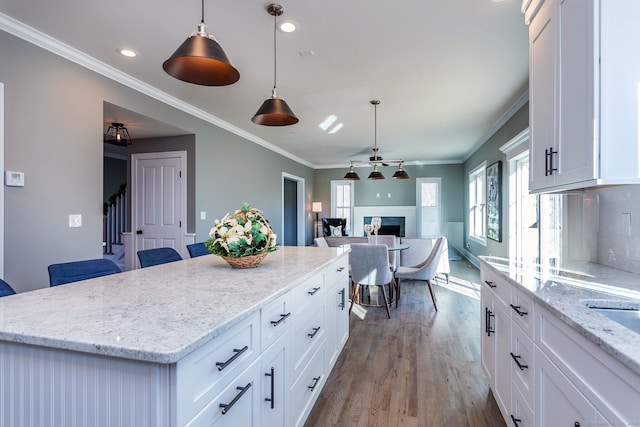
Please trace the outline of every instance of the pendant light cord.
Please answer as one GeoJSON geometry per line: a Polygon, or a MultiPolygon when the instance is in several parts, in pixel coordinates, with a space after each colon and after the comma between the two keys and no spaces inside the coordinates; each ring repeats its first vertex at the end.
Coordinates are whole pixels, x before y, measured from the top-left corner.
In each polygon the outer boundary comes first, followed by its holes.
{"type": "Polygon", "coordinates": [[[274,83],[273,88],[275,94],[276,84],[277,62],[277,51],[276,36],[277,18],[278,14],[274,12],[274,30],[273,34],[274,54],[274,83]]]}
{"type": "Polygon", "coordinates": [[[202,3],[201,12],[201,23],[204,24],[204,0],[202,0],[201,5],[202,3]]]}

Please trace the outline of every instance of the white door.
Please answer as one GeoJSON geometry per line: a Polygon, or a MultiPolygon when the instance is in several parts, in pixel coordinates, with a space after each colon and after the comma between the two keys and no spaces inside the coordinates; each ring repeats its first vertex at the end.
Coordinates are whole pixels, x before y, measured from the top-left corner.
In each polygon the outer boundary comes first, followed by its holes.
{"type": "Polygon", "coordinates": [[[186,152],[138,153],[132,156],[133,165],[132,188],[134,192],[132,196],[132,218],[134,222],[132,229],[135,233],[135,251],[160,247],[170,247],[175,249],[184,257],[184,247],[182,239],[183,229],[186,225],[186,152]]]}

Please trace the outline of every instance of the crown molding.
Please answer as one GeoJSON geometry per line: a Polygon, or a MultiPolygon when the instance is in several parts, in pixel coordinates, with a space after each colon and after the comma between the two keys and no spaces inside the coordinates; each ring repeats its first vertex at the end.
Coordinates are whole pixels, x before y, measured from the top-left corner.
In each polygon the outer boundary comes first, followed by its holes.
{"type": "Polygon", "coordinates": [[[19,38],[110,79],[166,104],[261,146],[301,164],[313,168],[315,165],[278,147],[259,137],[198,108],[158,89],[70,46],[9,16],[0,12],[0,29],[19,38]]]}

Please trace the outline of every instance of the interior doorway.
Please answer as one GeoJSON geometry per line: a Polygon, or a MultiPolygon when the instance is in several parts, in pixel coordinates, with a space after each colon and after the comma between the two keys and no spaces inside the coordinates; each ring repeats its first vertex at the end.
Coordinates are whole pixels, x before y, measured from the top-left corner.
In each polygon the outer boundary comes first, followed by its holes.
{"type": "Polygon", "coordinates": [[[282,235],[280,241],[284,246],[305,246],[305,202],[305,179],[283,172],[282,179],[282,235]]]}

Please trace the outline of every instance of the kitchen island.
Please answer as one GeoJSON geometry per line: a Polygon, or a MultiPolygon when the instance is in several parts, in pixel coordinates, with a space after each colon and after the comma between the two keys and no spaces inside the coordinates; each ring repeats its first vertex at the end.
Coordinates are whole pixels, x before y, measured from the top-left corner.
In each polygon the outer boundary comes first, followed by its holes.
{"type": "Polygon", "coordinates": [[[338,248],[283,247],[269,254],[257,269],[233,270],[219,257],[210,255],[7,297],[0,300],[0,425],[65,426],[297,425],[303,423],[348,336],[348,314],[344,308],[348,282],[347,251],[338,248]],[[298,398],[298,388],[307,389],[303,399],[298,398]],[[307,380],[309,388],[299,385],[307,380]],[[269,398],[274,404],[263,405],[269,398]]]}
{"type": "Polygon", "coordinates": [[[482,366],[506,423],[521,426],[535,426],[640,425],[640,333],[633,328],[640,320],[640,283],[638,275],[591,263],[576,263],[569,268],[542,268],[537,265],[522,265],[503,258],[481,256],[482,366]],[[621,311],[623,316],[632,320],[626,325],[609,317],[609,310],[621,311]]]}

